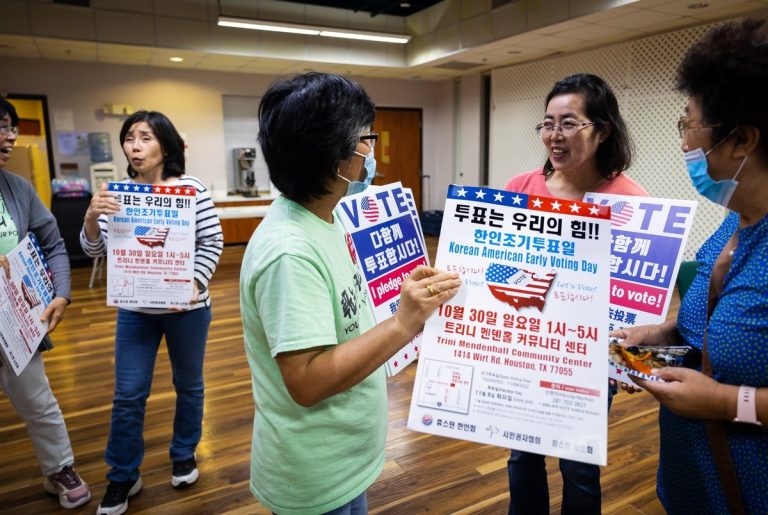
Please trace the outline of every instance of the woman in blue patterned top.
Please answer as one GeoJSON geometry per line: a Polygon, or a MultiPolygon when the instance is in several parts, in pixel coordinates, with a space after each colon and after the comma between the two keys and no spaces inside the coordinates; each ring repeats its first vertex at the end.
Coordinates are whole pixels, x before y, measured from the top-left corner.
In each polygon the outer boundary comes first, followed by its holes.
{"type": "Polygon", "coordinates": [[[669,513],[733,513],[731,495],[726,495],[719,469],[726,454],[711,450],[706,425],[724,425],[724,433],[744,509],[748,513],[768,513],[768,303],[768,104],[765,98],[768,87],[768,21],[750,20],[717,26],[690,48],[678,70],[678,88],[690,96],[685,114],[678,123],[686,162],[693,185],[705,197],[732,211],[697,253],[698,273],[682,302],[678,318],[657,326],[646,326],[617,332],[627,345],[686,344],[702,350],[705,341],[712,377],[691,368],[666,368],[654,372],[666,382],[637,381],[660,401],[660,458],[657,490],[661,502],[669,513]]]}

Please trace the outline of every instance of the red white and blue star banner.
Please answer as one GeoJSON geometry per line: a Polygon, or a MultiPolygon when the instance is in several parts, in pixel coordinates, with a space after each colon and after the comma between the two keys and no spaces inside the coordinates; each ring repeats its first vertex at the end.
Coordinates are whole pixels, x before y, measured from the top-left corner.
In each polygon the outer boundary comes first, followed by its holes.
{"type": "MultiPolygon", "coordinates": [[[[347,233],[347,243],[353,260],[362,276],[376,322],[380,323],[393,315],[399,306],[401,284],[418,265],[427,265],[429,261],[418,216],[411,191],[397,182],[384,186],[370,186],[364,192],[342,198],[335,211],[347,233]]],[[[419,334],[384,364],[388,376],[394,375],[416,359],[422,334],[419,334]]]]}
{"type": "Polygon", "coordinates": [[[17,376],[21,373],[30,361],[47,332],[48,323],[39,320],[54,295],[51,272],[36,238],[33,233],[29,233],[17,246],[6,255],[9,263],[10,276],[6,277],[4,271],[0,269],[0,337],[0,349],[5,366],[10,366],[17,376]]]}
{"type": "MultiPolygon", "coordinates": [[[[665,322],[686,242],[691,230],[698,201],[694,201],[592,193],[586,193],[584,201],[611,207],[611,251],[610,270],[611,274],[610,293],[610,330],[665,322]]],[[[625,365],[610,360],[609,373],[611,378],[635,385],[626,374],[638,375],[625,365]]]]}
{"type": "Polygon", "coordinates": [[[114,192],[121,207],[119,212],[108,217],[108,236],[107,265],[108,273],[107,304],[113,306],[143,308],[153,308],[188,307],[193,296],[196,216],[196,190],[192,186],[168,184],[142,184],[121,182],[109,184],[109,191],[114,192]]]}
{"type": "Polygon", "coordinates": [[[448,191],[435,267],[460,273],[464,283],[456,297],[439,307],[425,325],[408,422],[411,430],[603,465],[607,462],[607,371],[610,232],[610,208],[604,206],[484,188],[451,185],[448,191]]]}

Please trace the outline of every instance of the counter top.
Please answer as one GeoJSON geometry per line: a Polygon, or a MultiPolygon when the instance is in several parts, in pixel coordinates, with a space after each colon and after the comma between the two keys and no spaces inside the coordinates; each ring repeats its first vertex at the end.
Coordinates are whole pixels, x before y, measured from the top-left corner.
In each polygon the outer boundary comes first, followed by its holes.
{"type": "Polygon", "coordinates": [[[275,199],[275,196],[269,192],[260,192],[259,197],[248,197],[241,195],[230,195],[225,192],[215,191],[211,193],[214,203],[225,202],[241,202],[264,201],[271,201],[275,199]]]}
{"type": "Polygon", "coordinates": [[[220,219],[230,219],[264,217],[270,207],[269,205],[265,205],[261,206],[244,206],[222,207],[216,207],[215,210],[220,219]]]}

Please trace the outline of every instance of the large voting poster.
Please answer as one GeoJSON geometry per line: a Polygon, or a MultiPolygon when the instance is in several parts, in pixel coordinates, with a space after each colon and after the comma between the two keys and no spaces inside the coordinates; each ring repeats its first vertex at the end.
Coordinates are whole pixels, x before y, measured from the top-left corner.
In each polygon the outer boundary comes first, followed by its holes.
{"type": "Polygon", "coordinates": [[[47,332],[48,323],[39,321],[41,316],[53,298],[54,291],[50,269],[37,240],[33,233],[29,233],[7,256],[11,276],[7,277],[0,267],[0,287],[3,293],[0,297],[0,348],[6,364],[11,367],[15,374],[19,375],[28,364],[47,332]]]}
{"type": "MultiPolygon", "coordinates": [[[[610,206],[612,212],[611,223],[612,230],[610,272],[611,271],[609,329],[614,329],[660,323],[665,321],[673,293],[677,276],[698,203],[696,201],[591,193],[584,195],[584,201],[610,206]]],[[[630,379],[630,374],[650,380],[659,380],[649,372],[655,366],[661,366],[659,360],[654,360],[652,351],[633,355],[622,351],[618,344],[611,344],[609,363],[609,377],[636,386],[630,379]]],[[[664,348],[671,352],[674,348],[664,348]]]]}
{"type": "Polygon", "coordinates": [[[442,305],[426,323],[407,426],[417,431],[604,465],[607,453],[607,368],[610,237],[610,212],[609,207],[484,188],[451,185],[448,192],[435,267],[460,273],[464,283],[456,297],[442,305]]]}
{"type": "MultiPolygon", "coordinates": [[[[419,220],[411,191],[398,182],[383,186],[370,187],[361,193],[344,197],[335,210],[347,232],[347,243],[353,260],[362,274],[376,323],[380,323],[393,315],[398,308],[401,284],[417,266],[429,263],[419,220]]],[[[396,354],[386,362],[385,367],[388,376],[395,375],[417,358],[421,337],[419,333],[396,354]]]]}
{"type": "Polygon", "coordinates": [[[108,217],[109,235],[107,257],[108,280],[107,295],[107,304],[113,306],[158,308],[187,307],[193,295],[196,217],[196,191],[194,187],[170,184],[109,183],[108,189],[114,192],[121,207],[119,212],[108,217]]]}

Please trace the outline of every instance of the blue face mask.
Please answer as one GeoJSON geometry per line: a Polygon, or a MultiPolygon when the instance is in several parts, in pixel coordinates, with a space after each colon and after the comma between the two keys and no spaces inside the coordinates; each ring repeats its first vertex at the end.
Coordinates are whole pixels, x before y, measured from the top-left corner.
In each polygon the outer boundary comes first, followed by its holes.
{"type": "Polygon", "coordinates": [[[708,173],[708,168],[707,155],[728,138],[726,137],[708,151],[706,153],[700,148],[685,153],[684,156],[690,179],[693,185],[700,194],[706,198],[722,206],[727,208],[730,201],[739,183],[736,179],[746,162],[748,156],[745,156],[733,178],[719,181],[714,181],[708,173]]]}
{"type": "Polygon", "coordinates": [[[373,149],[369,154],[365,155],[354,151],[354,153],[364,158],[364,168],[366,171],[366,176],[363,181],[351,181],[348,179],[337,173],[337,176],[349,183],[345,196],[347,196],[362,192],[371,184],[375,176],[376,170],[376,162],[373,149]]]}

